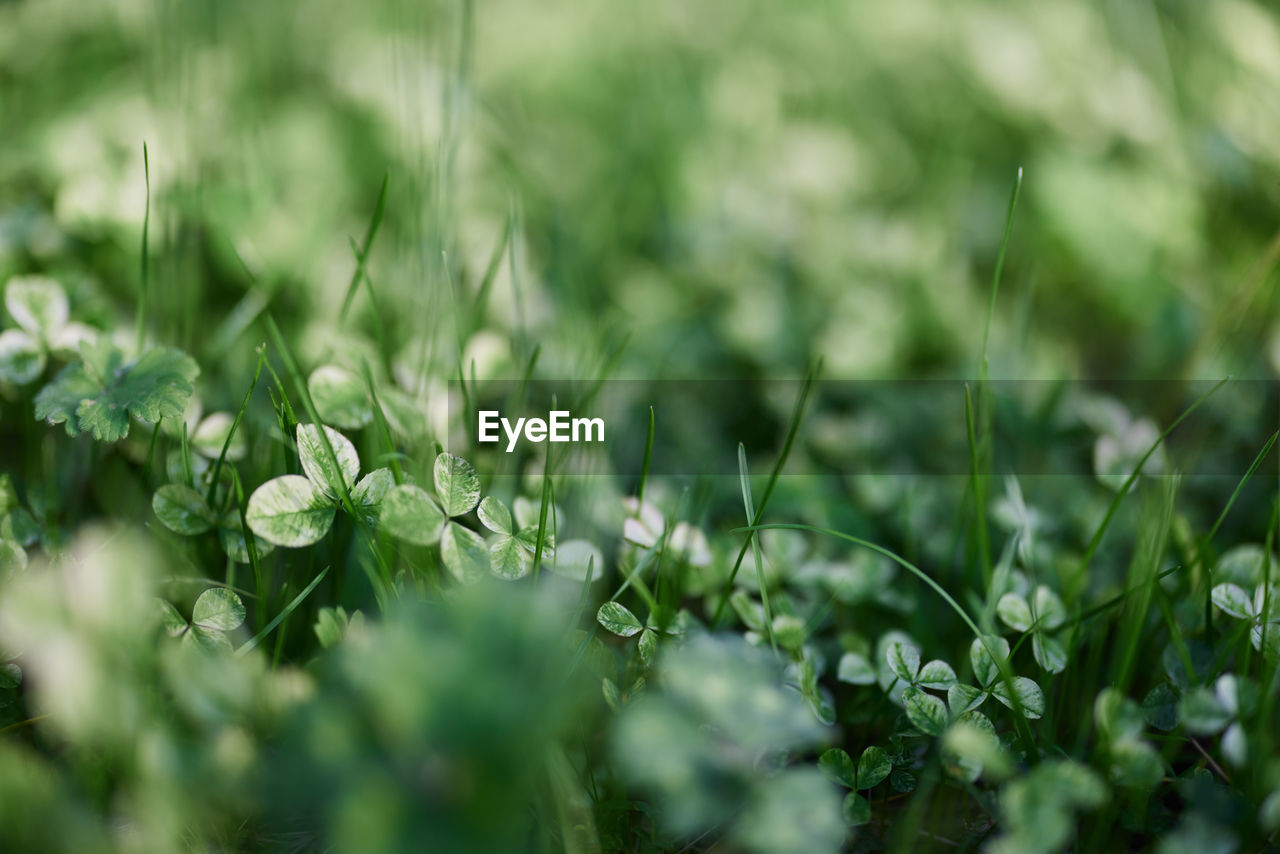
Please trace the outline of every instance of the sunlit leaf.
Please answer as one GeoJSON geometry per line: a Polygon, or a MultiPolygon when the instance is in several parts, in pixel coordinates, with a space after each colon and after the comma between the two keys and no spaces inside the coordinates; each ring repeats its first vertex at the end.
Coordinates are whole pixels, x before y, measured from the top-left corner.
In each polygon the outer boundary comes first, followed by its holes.
{"type": "Polygon", "coordinates": [[[198,597],[193,608],[192,622],[196,626],[209,630],[230,631],[240,626],[244,621],[246,614],[245,608],[239,596],[227,588],[215,587],[206,590],[198,597]]]}
{"type": "Polygon", "coordinates": [[[480,502],[477,513],[481,523],[491,531],[501,534],[514,534],[511,514],[507,507],[500,500],[493,496],[487,496],[480,502]]]}
{"type": "Polygon", "coordinates": [[[631,637],[642,631],[644,627],[640,620],[626,607],[615,601],[610,601],[603,604],[597,612],[597,621],[607,630],[622,637],[631,637]]]}
{"type": "Polygon", "coordinates": [[[1237,585],[1229,583],[1224,583],[1214,586],[1211,592],[1212,603],[1229,615],[1238,619],[1252,619],[1254,615],[1253,603],[1249,595],[1237,585]]]}
{"type": "Polygon", "coordinates": [[[473,466],[465,459],[449,453],[440,453],[434,462],[433,473],[436,490],[446,515],[453,517],[464,515],[476,507],[480,500],[480,480],[473,466]]]}
{"type": "Polygon", "coordinates": [[[285,475],[269,481],[258,487],[250,497],[246,510],[246,520],[251,530],[262,539],[279,546],[294,548],[310,545],[322,539],[331,527],[335,513],[335,505],[307,478],[296,475],[285,475]]]}
{"type": "Polygon", "coordinates": [[[514,537],[503,535],[496,538],[489,548],[490,561],[492,572],[499,577],[509,580],[516,580],[523,577],[529,573],[531,560],[527,552],[514,537]]]}
{"type": "Polygon", "coordinates": [[[446,520],[444,514],[429,493],[414,484],[401,484],[390,489],[384,497],[378,521],[379,528],[404,541],[423,546],[433,545],[440,540],[446,520]]]}
{"type": "Polygon", "coordinates": [[[997,614],[1004,623],[1014,630],[1024,632],[1030,629],[1033,621],[1030,607],[1025,598],[1017,593],[1010,592],[1003,595],[997,603],[997,614]]]}
{"type": "Polygon", "coordinates": [[[479,581],[490,573],[490,560],[488,548],[484,541],[478,534],[456,523],[450,522],[445,527],[440,539],[442,558],[446,566],[457,580],[464,583],[473,583],[479,581]]]}
{"type": "Polygon", "coordinates": [[[160,487],[153,495],[152,506],[157,518],[169,529],[180,534],[190,536],[205,533],[212,528],[216,520],[213,512],[202,495],[191,488],[180,484],[167,484],[160,487]]]}
{"type": "Polygon", "coordinates": [[[360,470],[360,461],[354,445],[342,434],[326,426],[323,429],[333,453],[332,459],[325,448],[319,428],[313,424],[298,424],[296,431],[297,447],[302,468],[307,477],[330,499],[337,500],[343,488],[349,491],[354,486],[360,470]],[[334,462],[338,465],[335,471],[334,462]]]}
{"type": "Polygon", "coordinates": [[[320,418],[326,423],[343,429],[354,430],[367,426],[373,420],[373,406],[368,390],[362,380],[352,372],[334,365],[325,365],[315,369],[308,379],[307,386],[320,418]]]}

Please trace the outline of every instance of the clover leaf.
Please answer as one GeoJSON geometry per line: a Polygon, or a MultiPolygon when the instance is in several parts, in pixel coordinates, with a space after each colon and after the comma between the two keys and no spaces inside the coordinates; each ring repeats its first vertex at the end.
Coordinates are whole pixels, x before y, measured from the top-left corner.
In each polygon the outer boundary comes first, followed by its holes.
{"type": "Polygon", "coordinates": [[[65,291],[59,282],[44,276],[15,276],[6,283],[4,297],[5,308],[20,328],[6,330],[0,334],[0,379],[18,385],[25,385],[37,379],[43,371],[49,352],[74,353],[81,342],[94,337],[95,331],[81,323],[68,323],[69,305],[65,291]]]}
{"type": "Polygon", "coordinates": [[[115,442],[127,436],[131,418],[153,424],[164,418],[181,416],[193,391],[192,383],[200,373],[196,362],[180,350],[160,347],[150,349],[134,362],[128,362],[119,348],[105,338],[80,345],[81,360],[68,365],[35,397],[35,417],[51,424],[65,424],[67,435],[74,436],[87,431],[100,441],[115,442]]]}
{"type": "Polygon", "coordinates": [[[339,495],[345,490],[357,512],[369,520],[377,519],[379,505],[390,490],[392,480],[389,470],[379,469],[357,482],[360,468],[358,453],[347,437],[324,425],[323,434],[333,452],[332,458],[324,447],[320,426],[300,423],[296,430],[298,452],[305,476],[285,475],[261,484],[250,497],[246,511],[246,520],[253,533],[272,544],[290,548],[307,546],[319,541],[329,530],[335,517],[339,495]]]}

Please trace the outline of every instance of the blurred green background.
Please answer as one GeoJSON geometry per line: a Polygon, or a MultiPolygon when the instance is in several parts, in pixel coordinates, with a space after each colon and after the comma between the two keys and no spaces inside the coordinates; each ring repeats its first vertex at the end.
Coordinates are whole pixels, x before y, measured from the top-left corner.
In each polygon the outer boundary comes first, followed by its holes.
{"type": "Polygon", "coordinates": [[[994,377],[1267,377],[1267,348],[1275,333],[1275,211],[1280,179],[1280,25],[1266,5],[1247,2],[796,2],[302,3],[43,0],[0,4],[0,252],[10,268],[71,264],[57,247],[75,243],[85,276],[126,304],[137,291],[137,245],[145,204],[142,141],[151,152],[155,329],[199,358],[209,355],[211,325],[253,288],[278,316],[306,318],[319,338],[332,328],[354,264],[346,235],[362,236],[384,172],[390,175],[387,219],[369,265],[394,341],[429,339],[438,359],[454,353],[457,330],[480,371],[515,377],[537,341],[548,375],[579,376],[628,335],[620,376],[796,377],[818,355],[832,378],[972,376],[1009,192],[1020,167],[1025,177],[991,338],[994,377]],[[484,310],[465,311],[508,227],[515,252],[500,261],[484,310]]]}

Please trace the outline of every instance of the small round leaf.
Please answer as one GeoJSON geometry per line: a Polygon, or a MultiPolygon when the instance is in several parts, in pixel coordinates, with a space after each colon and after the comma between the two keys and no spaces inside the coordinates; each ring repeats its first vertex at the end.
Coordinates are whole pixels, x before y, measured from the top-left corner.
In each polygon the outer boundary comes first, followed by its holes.
{"type": "Polygon", "coordinates": [[[384,496],[378,523],[379,527],[397,538],[416,545],[429,546],[439,541],[445,524],[445,516],[430,495],[420,487],[410,484],[403,484],[391,488],[384,496]]]}
{"type": "Polygon", "coordinates": [[[475,583],[490,573],[490,559],[488,549],[483,539],[476,533],[456,523],[447,524],[441,537],[441,552],[444,563],[457,580],[464,583],[475,583]]]}
{"type": "Polygon", "coordinates": [[[325,365],[316,369],[306,382],[320,419],[343,429],[354,430],[367,426],[373,419],[372,401],[367,389],[359,377],[346,369],[333,365],[325,365]]]}
{"type": "Polygon", "coordinates": [[[251,495],[246,510],[246,519],[251,530],[262,539],[279,546],[296,548],[313,544],[323,538],[332,524],[335,513],[335,506],[309,479],[296,475],[285,475],[264,483],[251,495]]]}
{"type": "Polygon", "coordinates": [[[215,516],[202,495],[190,487],[178,484],[167,484],[160,487],[153,496],[152,504],[154,513],[166,527],[176,533],[188,536],[198,535],[208,531],[214,526],[215,516]]]}
{"type": "Polygon", "coordinates": [[[192,621],[194,625],[206,629],[226,632],[235,629],[243,623],[246,615],[245,608],[239,596],[234,592],[226,588],[215,587],[204,591],[194,604],[192,621]]]}

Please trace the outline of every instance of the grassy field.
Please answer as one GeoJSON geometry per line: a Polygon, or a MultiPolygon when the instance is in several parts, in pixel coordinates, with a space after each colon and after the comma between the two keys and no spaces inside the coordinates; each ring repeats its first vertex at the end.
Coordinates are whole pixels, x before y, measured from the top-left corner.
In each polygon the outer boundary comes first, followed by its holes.
{"type": "Polygon", "coordinates": [[[1280,19],[1266,2],[725,2],[226,2],[17,0],[0,7],[0,851],[679,852],[1260,852],[1280,846],[1280,453],[1280,307],[1275,268],[1280,258],[1280,19]],[[602,421],[602,442],[483,441],[483,411],[526,420],[561,410],[602,421]]]}

